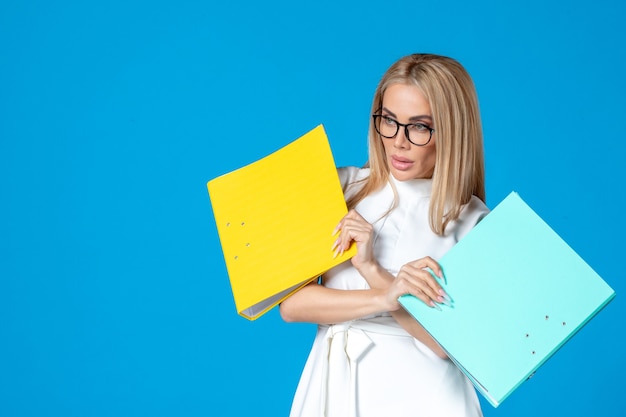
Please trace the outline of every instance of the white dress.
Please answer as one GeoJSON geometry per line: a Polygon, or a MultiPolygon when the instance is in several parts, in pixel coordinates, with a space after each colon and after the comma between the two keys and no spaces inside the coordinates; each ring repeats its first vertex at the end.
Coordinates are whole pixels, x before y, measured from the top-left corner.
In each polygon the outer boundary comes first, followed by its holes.
{"type": "MultiPolygon", "coordinates": [[[[294,397],[290,417],[476,417],[482,415],[475,389],[465,375],[449,359],[441,359],[428,348],[401,328],[388,312],[330,326],[320,325],[294,397]]],[[[432,180],[397,181],[391,177],[399,196],[398,206],[388,215],[381,218],[392,205],[394,197],[390,184],[360,202],[355,209],[374,226],[374,254],[379,263],[394,275],[408,262],[427,256],[438,259],[489,212],[487,208],[476,196],[465,206],[459,219],[448,226],[446,236],[439,236],[430,231],[428,212],[432,180]]],[[[336,289],[368,289],[368,285],[348,260],[324,274],[324,285],[336,289]]],[[[369,170],[351,167],[338,169],[347,198],[359,188],[349,185],[369,174],[369,170]]]]}

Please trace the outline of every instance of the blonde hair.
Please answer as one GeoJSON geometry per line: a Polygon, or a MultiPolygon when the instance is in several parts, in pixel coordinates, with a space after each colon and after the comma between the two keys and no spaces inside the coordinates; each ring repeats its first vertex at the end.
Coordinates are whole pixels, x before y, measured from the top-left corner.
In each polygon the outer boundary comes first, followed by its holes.
{"type": "MultiPolygon", "coordinates": [[[[473,195],[485,202],[483,139],[478,101],[473,81],[462,65],[452,58],[430,54],[413,54],[402,58],[391,66],[383,76],[375,92],[371,110],[373,114],[381,109],[384,95],[387,88],[393,84],[415,85],[421,90],[428,101],[432,112],[435,144],[436,148],[436,160],[433,175],[433,187],[429,210],[429,220],[431,229],[438,235],[443,235],[448,222],[458,219],[464,204],[468,203],[473,195]]],[[[369,159],[366,166],[370,168],[370,175],[357,193],[347,200],[347,205],[351,208],[368,195],[384,186],[389,179],[389,170],[382,141],[370,119],[368,139],[369,143],[369,159]]]]}

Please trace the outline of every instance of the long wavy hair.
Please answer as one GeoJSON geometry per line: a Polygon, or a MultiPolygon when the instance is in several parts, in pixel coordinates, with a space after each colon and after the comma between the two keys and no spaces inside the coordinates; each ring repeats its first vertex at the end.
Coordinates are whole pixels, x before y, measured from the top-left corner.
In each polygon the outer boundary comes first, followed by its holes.
{"type": "MultiPolygon", "coordinates": [[[[429,210],[429,220],[431,229],[438,235],[444,235],[448,222],[457,220],[464,204],[468,203],[473,195],[485,202],[484,158],[482,129],[477,96],[474,84],[469,74],[461,64],[452,58],[431,54],[413,54],[396,61],[384,74],[375,92],[371,110],[372,115],[381,108],[385,92],[390,85],[395,84],[413,85],[419,88],[429,102],[432,113],[436,154],[436,160],[433,175],[433,187],[429,210]]],[[[389,180],[390,174],[381,137],[376,131],[371,117],[368,136],[369,150],[369,159],[365,166],[370,168],[370,174],[358,192],[348,199],[347,204],[350,209],[368,195],[384,186],[389,180]]]]}

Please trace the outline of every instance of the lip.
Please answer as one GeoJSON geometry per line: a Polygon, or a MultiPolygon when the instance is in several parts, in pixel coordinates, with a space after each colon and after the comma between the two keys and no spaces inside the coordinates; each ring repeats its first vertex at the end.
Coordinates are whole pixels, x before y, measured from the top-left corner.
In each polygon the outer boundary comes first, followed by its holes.
{"type": "Polygon", "coordinates": [[[391,159],[391,165],[396,169],[401,171],[405,171],[409,169],[413,166],[414,162],[412,160],[399,156],[392,156],[391,159]]]}

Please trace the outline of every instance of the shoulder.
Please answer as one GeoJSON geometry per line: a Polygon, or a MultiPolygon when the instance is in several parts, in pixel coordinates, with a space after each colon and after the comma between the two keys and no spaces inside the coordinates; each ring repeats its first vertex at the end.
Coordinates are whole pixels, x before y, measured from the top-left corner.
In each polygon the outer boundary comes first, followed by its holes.
{"type": "Polygon", "coordinates": [[[350,185],[364,180],[369,177],[370,168],[359,168],[354,166],[338,167],[337,170],[342,187],[342,188],[346,189],[350,185]]]}
{"type": "Polygon", "coordinates": [[[471,218],[476,220],[475,224],[477,223],[490,212],[489,208],[487,207],[485,203],[476,196],[472,196],[469,202],[463,206],[460,217],[471,218]]]}
{"type": "Polygon", "coordinates": [[[345,167],[341,167],[337,169],[342,189],[346,200],[359,191],[364,185],[369,177],[370,172],[369,168],[360,168],[352,166],[345,167]]]}
{"type": "Polygon", "coordinates": [[[472,196],[469,202],[464,205],[458,218],[455,222],[455,233],[458,240],[459,240],[484,218],[490,211],[486,204],[476,196],[472,196]]]}

